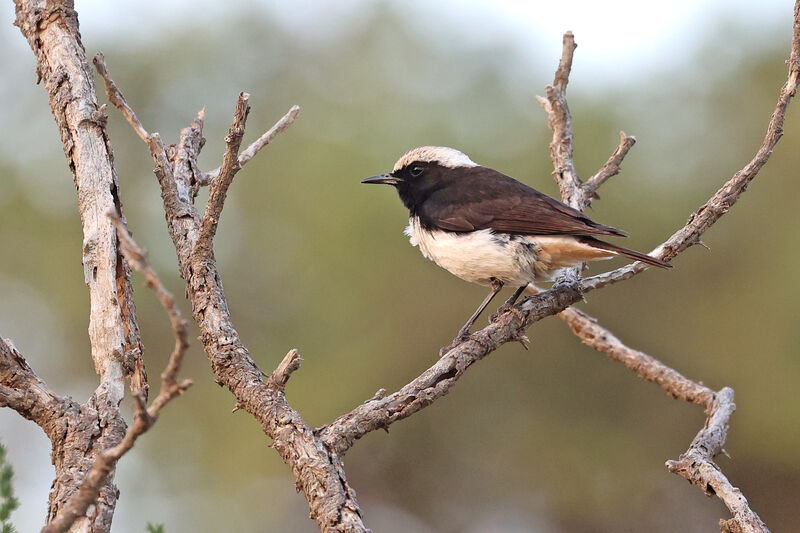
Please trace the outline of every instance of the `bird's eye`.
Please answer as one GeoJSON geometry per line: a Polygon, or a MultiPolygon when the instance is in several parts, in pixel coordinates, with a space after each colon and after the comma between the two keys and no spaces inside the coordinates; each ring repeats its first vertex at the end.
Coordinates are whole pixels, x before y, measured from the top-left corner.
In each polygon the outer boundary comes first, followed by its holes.
{"type": "Polygon", "coordinates": [[[422,166],[416,165],[410,168],[410,175],[413,177],[418,177],[423,173],[424,169],[422,166]]]}

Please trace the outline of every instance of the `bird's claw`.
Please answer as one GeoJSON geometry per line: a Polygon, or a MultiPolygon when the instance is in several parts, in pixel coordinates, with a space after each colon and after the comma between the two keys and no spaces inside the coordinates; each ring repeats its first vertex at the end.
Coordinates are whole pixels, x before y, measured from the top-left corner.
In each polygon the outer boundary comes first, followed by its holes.
{"type": "Polygon", "coordinates": [[[462,329],[456,336],[451,343],[443,347],[439,350],[439,354],[440,358],[458,345],[471,338],[471,333],[467,330],[462,329]]]}

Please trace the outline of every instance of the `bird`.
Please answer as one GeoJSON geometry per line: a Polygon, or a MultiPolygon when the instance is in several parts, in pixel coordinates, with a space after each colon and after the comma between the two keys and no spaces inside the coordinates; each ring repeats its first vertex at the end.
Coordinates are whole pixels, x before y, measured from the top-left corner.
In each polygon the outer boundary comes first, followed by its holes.
{"type": "Polygon", "coordinates": [[[470,328],[500,290],[507,284],[518,287],[502,307],[511,307],[530,283],[541,280],[552,280],[559,270],[586,262],[624,256],[656,267],[671,268],[670,264],[648,255],[601,240],[597,236],[628,236],[625,231],[593,221],[583,213],[501,172],[478,164],[456,148],[423,146],[410,150],[399,158],[391,172],[363,179],[361,183],[390,185],[396,188],[402,202],[409,212],[409,221],[405,233],[426,258],[465,281],[491,287],[490,293],[459,331],[456,339],[468,338],[470,328]]]}

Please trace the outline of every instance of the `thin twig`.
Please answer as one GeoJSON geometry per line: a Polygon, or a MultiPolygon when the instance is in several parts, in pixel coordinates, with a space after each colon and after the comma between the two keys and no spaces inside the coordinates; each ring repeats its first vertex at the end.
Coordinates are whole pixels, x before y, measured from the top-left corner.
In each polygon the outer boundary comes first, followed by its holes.
{"type": "Polygon", "coordinates": [[[618,146],[601,169],[583,184],[584,195],[587,201],[587,206],[591,200],[599,187],[604,184],[607,180],[616,175],[621,171],[621,164],[631,147],[635,144],[636,140],[634,136],[627,136],[623,130],[620,134],[620,142],[618,146]]]}
{"type": "Polygon", "coordinates": [[[679,475],[698,487],[709,497],[716,495],[726,506],[733,516],[730,520],[719,519],[719,525],[722,533],[769,533],[769,529],[755,512],[751,509],[747,500],[738,488],[732,485],[713,460],[715,456],[722,452],[726,440],[729,420],[736,407],[734,400],[734,393],[731,388],[725,387],[716,393],[708,409],[708,416],[704,425],[698,433],[687,451],[677,460],[666,461],[666,465],[669,471],[679,475]]]}
{"type": "Polygon", "coordinates": [[[159,395],[150,407],[151,415],[158,412],[163,405],[175,396],[183,392],[192,384],[191,380],[185,380],[181,383],[177,383],[177,375],[181,366],[185,352],[189,346],[187,323],[176,304],[174,297],[164,286],[150,264],[146,252],[140,248],[130,235],[127,229],[116,214],[112,212],[108,215],[115,224],[123,253],[131,265],[138,271],[144,274],[146,286],[153,290],[169,318],[175,340],[175,344],[167,365],[161,376],[162,380],[162,388],[159,395]]]}
{"type": "MultiPolygon", "coordinates": [[[[238,155],[239,166],[242,167],[247,163],[263,148],[270,143],[278,135],[287,129],[295,120],[298,116],[301,108],[295,104],[275,125],[263,134],[238,155]]],[[[221,167],[215,169],[204,173],[200,177],[199,185],[208,185],[218,178],[220,173],[221,167]]]]}
{"type": "MultiPolygon", "coordinates": [[[[732,207],[769,159],[783,134],[783,125],[790,100],[795,96],[800,75],[800,2],[795,2],[792,49],[788,65],[788,77],[780,92],[777,104],[771,116],[765,136],[754,157],[740,170],[733,175],[710,199],[691,215],[687,223],[668,239],[653,250],[649,255],[669,262],[676,256],[693,245],[698,244],[703,233],[707,230],[732,207]]],[[[649,268],[643,263],[637,262],[608,272],[586,278],[583,282],[583,290],[587,292],[628,279],[649,268]]]]}
{"type": "MultiPolygon", "coordinates": [[[[725,444],[729,419],[735,408],[732,389],[726,387],[718,393],[685,377],[652,357],[624,345],[611,332],[600,326],[595,319],[570,307],[559,314],[570,326],[574,334],[584,343],[606,354],[613,360],[622,363],[639,377],[654,382],[674,397],[705,406],[708,417],[705,427],[699,432],[689,449],[678,461],[667,461],[669,471],[679,474],[702,488],[708,496],[717,495],[726,505],[734,516],[729,520],[720,520],[721,530],[751,533],[768,533],[766,526],[750,507],[741,492],[732,485],[712,460],[725,444]]],[[[708,218],[706,227],[694,233],[684,233],[699,240],[699,235],[726,212],[765,163],[781,134],[781,127],[788,102],[795,91],[800,50],[800,0],[795,6],[795,28],[788,79],[783,88],[762,147],[748,166],[732,178],[718,193],[707,202],[700,212],[718,212],[716,218],[708,218]],[[738,176],[749,173],[748,177],[739,180],[739,187],[731,186],[738,176]],[[717,197],[730,203],[717,207],[717,197]]],[[[620,171],[619,164],[635,141],[621,133],[619,146],[599,172],[582,186],[576,181],[563,183],[562,192],[565,201],[570,201],[572,206],[582,210],[590,202],[599,185],[620,171]]],[[[548,98],[550,106],[546,106],[554,133],[566,130],[570,119],[569,114],[557,114],[552,99],[548,98]]],[[[566,166],[563,160],[553,158],[556,171],[566,166]]],[[[695,214],[682,232],[699,218],[695,214]]],[[[563,59],[555,76],[563,71],[563,59]]],[[[627,267],[632,270],[637,268],[639,263],[627,267]]],[[[561,107],[567,109],[565,99],[561,107]]],[[[673,256],[682,251],[676,249],[673,256]]]]}
{"type": "Polygon", "coordinates": [[[102,52],[98,52],[93,59],[93,63],[96,69],[105,82],[106,91],[110,101],[121,111],[124,117],[142,140],[148,143],[150,135],[143,126],[117,86],[114,82],[109,73],[105,62],[105,58],[102,52]]]}
{"type": "Polygon", "coordinates": [[[552,140],[550,144],[550,154],[554,169],[554,177],[559,187],[563,200],[569,205],[574,207],[583,203],[582,184],[573,162],[573,130],[572,121],[566,98],[566,91],[569,75],[571,71],[574,51],[577,46],[572,33],[567,31],[563,38],[562,56],[555,74],[553,85],[546,87],[546,98],[536,97],[547,113],[549,126],[553,132],[552,140]]]}
{"type": "Polygon", "coordinates": [[[86,513],[87,509],[96,501],[99,491],[120,458],[132,448],[138,438],[155,424],[163,407],[171,400],[185,392],[193,383],[189,379],[178,382],[177,377],[188,342],[186,323],[175,305],[173,295],[167,291],[150,265],[146,254],[134,241],[118,216],[112,211],[107,214],[115,225],[123,254],[132,266],[145,275],[146,285],[154,291],[170,320],[176,341],[175,348],[162,375],[162,384],[158,395],[148,409],[143,393],[134,394],[134,420],[119,444],[100,453],[75,493],[70,497],[53,520],[42,529],[40,533],[62,533],[68,530],[75,521],[86,513]]]}
{"type": "Polygon", "coordinates": [[[215,235],[226,196],[234,177],[241,167],[238,158],[238,152],[245,130],[246,120],[250,110],[248,93],[242,92],[238,98],[233,120],[225,139],[226,143],[226,149],[218,178],[211,184],[209,197],[201,223],[199,236],[195,246],[194,255],[199,259],[207,259],[212,254],[212,242],[215,235]]]}
{"type": "Polygon", "coordinates": [[[573,333],[585,344],[596,350],[606,354],[611,360],[621,363],[641,378],[656,383],[672,397],[707,407],[709,407],[714,396],[714,391],[687,378],[656,359],[640,351],[629,348],[608,330],[599,325],[596,320],[580,310],[570,308],[558,314],[570,327],[573,333]]]}
{"type": "Polygon", "coordinates": [[[292,373],[298,369],[299,369],[302,359],[297,349],[290,350],[276,369],[270,376],[270,382],[272,386],[279,389],[284,389],[292,373]]]}
{"type": "Polygon", "coordinates": [[[570,307],[559,314],[583,343],[608,356],[610,360],[621,363],[631,370],[639,377],[657,384],[674,398],[705,406],[707,418],[705,424],[694,439],[689,449],[678,460],[666,461],[670,472],[680,475],[703,490],[709,496],[718,496],[732,513],[733,519],[720,521],[724,531],[736,531],[748,533],[770,533],[767,528],[755,512],[750,508],[746,499],[739,490],[733,486],[713,461],[715,456],[722,452],[726,439],[729,419],[735,409],[733,389],[726,387],[718,392],[685,377],[653,357],[625,345],[607,329],[599,325],[595,319],[579,310],[570,307]],[[740,529],[732,529],[733,520],[740,529]]]}

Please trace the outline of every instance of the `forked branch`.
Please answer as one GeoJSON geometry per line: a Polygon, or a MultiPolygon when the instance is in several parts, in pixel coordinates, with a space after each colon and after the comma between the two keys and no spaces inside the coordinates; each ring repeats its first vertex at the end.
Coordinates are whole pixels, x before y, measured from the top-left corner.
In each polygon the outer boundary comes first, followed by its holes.
{"type": "MultiPolygon", "coordinates": [[[[286,400],[284,389],[291,373],[299,367],[300,357],[292,350],[266,381],[241,341],[231,319],[213,253],[213,236],[233,174],[266,142],[237,154],[247,112],[247,97],[243,94],[239,98],[222,165],[215,171],[200,173],[196,160],[202,145],[203,114],[181,132],[179,144],[168,152],[158,136],[137,128],[138,120],[128,119],[150,148],[164,201],[169,231],[178,254],[181,275],[185,278],[195,320],[201,330],[204,347],[217,381],[230,389],[236,399],[236,406],[252,414],[290,468],[308,502],[312,516],[322,531],[366,531],[353,491],[347,483],[340,457],[362,436],[414,414],[447,393],[470,366],[505,343],[519,339],[528,326],[548,316],[564,311],[586,343],[591,340],[589,332],[600,327],[590,318],[567,308],[581,299],[584,292],[624,279],[644,269],[639,263],[606,275],[581,281],[578,276],[567,277],[548,290],[532,296],[493,318],[488,326],[455,345],[432,366],[399,391],[386,395],[384,390],[330,424],[313,432],[286,400]],[[202,218],[195,207],[192,188],[203,183],[211,183],[211,198],[202,218]]],[[[575,46],[571,33],[565,35],[562,58],[553,83],[542,102],[554,131],[551,154],[561,192],[569,203],[584,209],[599,186],[619,171],[620,164],[635,140],[622,134],[620,144],[601,170],[583,184],[572,163],[572,126],[565,94],[575,46]]],[[[778,140],[786,109],[797,83],[798,13],[795,9],[795,29],[789,78],[782,92],[765,141],[753,163],[734,176],[682,229],[655,251],[656,257],[669,260],[699,240],[699,236],[726,212],[762,167],[778,140]]],[[[733,405],[726,388],[716,393],[687,379],[650,357],[625,347],[608,332],[595,337],[611,344],[606,347],[641,376],[655,381],[671,394],[709,407],[709,428],[725,427],[733,405]]],[[[295,107],[273,129],[276,135],[296,118],[295,107]]],[[[102,73],[111,92],[119,92],[105,69],[102,73]]],[[[710,444],[708,462],[722,445],[710,444]]],[[[122,96],[111,101],[125,111],[122,96]]]]}
{"type": "Polygon", "coordinates": [[[161,410],[168,402],[184,392],[193,384],[191,380],[178,381],[177,377],[188,342],[186,323],[174,302],[174,297],[167,291],[150,265],[145,252],[135,243],[119,216],[114,211],[107,213],[116,228],[122,251],[129,263],[136,269],[144,273],[147,286],[155,291],[159,300],[169,317],[176,340],[175,348],[162,375],[161,390],[148,409],[143,393],[133,394],[134,420],[119,444],[100,453],[77,489],[51,522],[42,529],[40,533],[62,533],[68,530],[78,518],[85,515],[90,505],[94,504],[103,485],[121,457],[133,447],[137,439],[154,425],[158,418],[161,410]]]}

